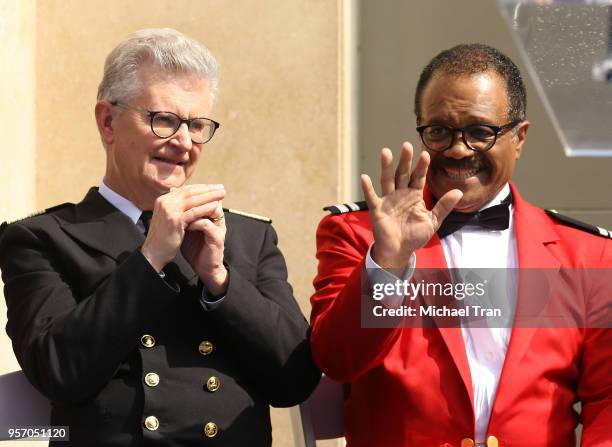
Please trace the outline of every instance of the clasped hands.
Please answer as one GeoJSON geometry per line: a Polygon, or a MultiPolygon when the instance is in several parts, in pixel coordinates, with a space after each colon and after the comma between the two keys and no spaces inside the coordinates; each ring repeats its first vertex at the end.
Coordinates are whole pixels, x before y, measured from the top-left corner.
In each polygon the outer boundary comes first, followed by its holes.
{"type": "Polygon", "coordinates": [[[430,161],[430,155],[422,150],[415,167],[412,171],[413,149],[410,143],[404,142],[397,168],[393,172],[393,155],[387,147],[381,150],[381,196],[377,196],[369,175],[361,174],[361,184],[369,210],[374,239],[374,245],[371,252],[372,258],[380,267],[387,269],[406,269],[411,257],[415,250],[425,245],[434,235],[444,220],[462,198],[463,194],[459,189],[450,190],[440,197],[432,209],[428,210],[424,201],[423,193],[430,161]]]}
{"type": "Polygon", "coordinates": [[[226,229],[221,200],[226,196],[223,185],[194,184],[172,189],[167,193],[157,198],[154,205],[153,214],[146,240],[141,249],[143,254],[157,272],[174,259],[179,249],[192,267],[209,293],[216,297],[225,294],[229,280],[229,274],[223,262],[226,229]]]}

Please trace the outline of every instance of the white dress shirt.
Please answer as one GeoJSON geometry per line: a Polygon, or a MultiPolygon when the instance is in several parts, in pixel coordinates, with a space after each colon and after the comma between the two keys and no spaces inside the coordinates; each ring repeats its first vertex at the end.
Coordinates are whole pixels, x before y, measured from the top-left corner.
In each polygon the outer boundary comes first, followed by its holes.
{"type": "MultiPolygon", "coordinates": [[[[467,327],[462,320],[462,332],[471,373],[476,421],[475,442],[484,442],[493,404],[511,333],[511,325],[504,327],[467,327]]],[[[501,231],[492,231],[474,226],[466,226],[440,240],[449,268],[491,268],[512,270],[518,267],[517,253],[513,217],[513,208],[510,204],[510,220],[508,229],[501,231]]],[[[510,292],[506,294],[509,301],[506,305],[514,314],[516,303],[516,283],[508,285],[510,292]]],[[[507,184],[496,197],[481,210],[501,203],[511,192],[507,184]]]]}
{"type": "Polygon", "coordinates": [[[117,193],[107,186],[103,180],[99,187],[98,191],[100,195],[133,221],[144,234],[145,229],[140,219],[142,211],[127,199],[117,193]]]}
{"type": "MultiPolygon", "coordinates": [[[[476,425],[475,439],[477,443],[484,443],[493,403],[511,334],[511,324],[504,327],[471,327],[462,319],[462,333],[471,374],[474,399],[474,406],[476,425]]],[[[442,239],[441,243],[448,268],[481,268],[516,269],[518,265],[516,242],[513,218],[513,208],[510,204],[510,217],[509,228],[502,231],[493,231],[474,226],[466,226],[442,239]]],[[[366,265],[371,281],[381,282],[384,276],[391,282],[397,281],[396,277],[380,268],[371,257],[371,246],[366,256],[366,265]]],[[[503,306],[513,315],[516,307],[516,281],[511,274],[506,285],[506,301],[503,306]]],[[[481,210],[501,203],[511,192],[507,183],[499,194],[481,210]]],[[[418,261],[413,254],[403,280],[410,279],[418,261]]],[[[402,297],[388,297],[385,305],[395,307],[401,304],[402,297]]]]}

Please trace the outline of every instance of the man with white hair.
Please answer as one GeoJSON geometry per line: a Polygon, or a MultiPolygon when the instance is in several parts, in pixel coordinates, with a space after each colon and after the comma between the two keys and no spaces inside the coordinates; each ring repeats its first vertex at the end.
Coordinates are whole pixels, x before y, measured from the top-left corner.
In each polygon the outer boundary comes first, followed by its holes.
{"type": "Polygon", "coordinates": [[[96,124],[106,153],[106,172],[99,188],[92,188],[81,203],[56,206],[39,215],[5,226],[0,236],[0,260],[8,309],[7,329],[16,355],[28,379],[53,402],[51,426],[69,426],[70,445],[104,446],[183,445],[271,446],[269,406],[292,406],[305,399],[316,385],[320,374],[312,362],[308,342],[308,326],[294,298],[275,233],[268,220],[224,212],[221,202],[226,193],[222,184],[185,184],[194,171],[204,145],[212,138],[220,124],[209,118],[217,93],[217,62],[205,46],[171,29],[147,29],[131,34],[108,55],[95,109],[96,124]]]}

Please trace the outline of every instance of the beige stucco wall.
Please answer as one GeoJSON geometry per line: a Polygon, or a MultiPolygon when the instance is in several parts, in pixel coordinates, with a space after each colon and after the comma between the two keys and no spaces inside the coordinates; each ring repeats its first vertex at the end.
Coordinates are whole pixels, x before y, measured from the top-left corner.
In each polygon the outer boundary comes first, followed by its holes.
{"type": "MultiPolygon", "coordinates": [[[[35,183],[36,165],[35,161],[36,137],[34,124],[36,120],[35,91],[33,87],[35,83],[35,0],[0,0],[0,73],[0,103],[0,134],[4,136],[0,149],[0,222],[23,216],[35,210],[35,183]]],[[[0,374],[18,369],[18,365],[12,353],[10,342],[5,334],[6,318],[6,307],[4,299],[0,300],[0,374]]]]}
{"type": "MultiPolygon", "coordinates": [[[[0,103],[0,134],[4,136],[0,149],[0,221],[19,218],[35,210],[36,138],[34,123],[36,119],[35,70],[35,13],[36,5],[34,0],[0,0],[0,103]]],[[[6,319],[6,306],[0,290],[0,375],[19,369],[19,365],[13,355],[10,341],[5,333],[6,319]]],[[[2,442],[6,447],[13,446],[24,447],[41,445],[39,442],[2,442]]]]}
{"type": "MultiPolygon", "coordinates": [[[[343,124],[348,116],[339,114],[339,105],[347,106],[343,93],[350,72],[341,71],[345,0],[233,0],[229,3],[210,0],[159,0],[153,1],[87,0],[0,0],[0,28],[3,81],[0,85],[0,98],[5,106],[0,111],[1,131],[13,138],[0,147],[3,162],[0,166],[0,219],[13,218],[66,201],[79,201],[90,186],[99,184],[104,172],[104,152],[95,129],[94,114],[95,96],[106,54],[128,33],[144,27],[173,27],[207,44],[221,63],[221,96],[212,116],[223,125],[208,146],[192,182],[225,183],[228,194],[223,205],[272,217],[287,260],[292,284],[304,313],[308,316],[311,282],[315,272],[314,230],[323,213],[320,208],[343,196],[343,161],[350,153],[338,151],[352,135],[343,124]]],[[[273,410],[275,446],[293,446],[288,410],[273,410]]],[[[0,356],[3,372],[17,368],[2,326],[0,337],[0,356]]],[[[0,318],[5,322],[5,308],[0,318]]]]}

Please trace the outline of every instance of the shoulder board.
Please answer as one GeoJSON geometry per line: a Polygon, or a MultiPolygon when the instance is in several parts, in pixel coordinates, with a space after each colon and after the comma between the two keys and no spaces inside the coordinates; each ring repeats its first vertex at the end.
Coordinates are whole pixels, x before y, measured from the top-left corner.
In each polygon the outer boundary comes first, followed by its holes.
{"type": "Polygon", "coordinates": [[[64,203],[59,205],[58,205],[35,212],[21,218],[8,221],[4,222],[3,225],[9,225],[13,223],[19,222],[27,219],[52,212],[66,207],[74,205],[73,203],[64,203]]]}
{"type": "Polygon", "coordinates": [[[264,222],[268,223],[272,223],[272,219],[271,219],[267,217],[251,213],[235,210],[236,209],[223,208],[223,211],[229,213],[238,215],[246,217],[264,222]]]}
{"type": "Polygon", "coordinates": [[[324,211],[329,211],[333,215],[337,215],[351,212],[356,211],[364,210],[368,210],[368,204],[364,201],[360,201],[358,202],[353,202],[341,204],[330,205],[323,208],[324,211]]]}
{"type": "Polygon", "coordinates": [[[606,229],[599,227],[591,225],[568,216],[562,215],[557,211],[553,209],[546,209],[546,213],[555,220],[565,225],[584,231],[600,236],[612,239],[612,232],[606,229]]]}
{"type": "Polygon", "coordinates": [[[72,203],[67,203],[69,202],[58,205],[35,212],[21,218],[3,222],[0,226],[0,235],[8,225],[25,220],[29,218],[49,213],[63,208],[68,206],[75,205],[72,203]]]}

